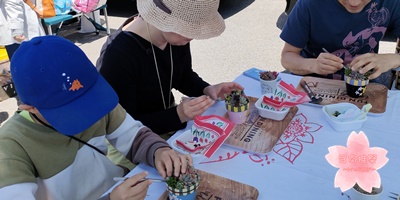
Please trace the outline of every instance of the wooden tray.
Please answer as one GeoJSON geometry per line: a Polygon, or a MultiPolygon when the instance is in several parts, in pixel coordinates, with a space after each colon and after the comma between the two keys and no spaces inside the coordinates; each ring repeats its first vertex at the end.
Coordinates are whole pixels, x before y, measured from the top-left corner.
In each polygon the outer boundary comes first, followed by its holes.
{"type": "MultiPolygon", "coordinates": [[[[224,200],[233,199],[250,200],[254,200],[258,198],[259,193],[257,189],[251,186],[238,182],[219,176],[204,171],[198,170],[198,171],[200,178],[199,188],[198,189],[196,199],[202,200],[205,199],[220,199],[224,200]]],[[[168,191],[165,191],[158,200],[167,200],[169,199],[168,195],[168,191]]]]}
{"type": "MultiPolygon", "coordinates": [[[[284,119],[280,121],[276,121],[271,119],[266,119],[259,116],[258,111],[255,105],[257,98],[250,97],[250,105],[249,114],[245,123],[235,126],[230,135],[226,140],[224,144],[225,145],[251,152],[259,154],[266,154],[270,152],[289,124],[299,109],[296,106],[291,108],[287,115],[284,119]]],[[[229,118],[227,112],[223,117],[229,118]]]]}
{"type": "MultiPolygon", "coordinates": [[[[346,93],[346,86],[343,80],[338,80],[328,79],[313,77],[303,77],[300,81],[306,81],[308,85],[315,95],[316,97],[320,97],[324,99],[319,105],[323,106],[325,105],[343,102],[347,102],[352,103],[356,105],[360,108],[367,103],[371,103],[372,107],[370,113],[378,114],[382,114],[386,111],[386,107],[388,95],[388,91],[387,87],[381,84],[375,83],[369,83],[363,96],[364,97],[356,98],[349,97],[346,93]]],[[[300,84],[295,88],[300,91],[304,91],[300,84]]]]}

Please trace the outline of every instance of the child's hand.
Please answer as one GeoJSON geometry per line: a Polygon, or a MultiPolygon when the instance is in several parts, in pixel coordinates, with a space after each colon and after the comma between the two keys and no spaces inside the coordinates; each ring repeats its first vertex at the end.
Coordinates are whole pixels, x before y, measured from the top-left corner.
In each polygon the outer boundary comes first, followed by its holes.
{"type": "Polygon", "coordinates": [[[148,172],[142,172],[140,173],[135,175],[127,179],[115,188],[113,190],[110,194],[110,200],[114,200],[135,199],[140,200],[144,199],[146,197],[148,188],[151,183],[151,180],[148,180],[142,181],[143,177],[144,179],[148,174],[148,172]]]}
{"type": "Polygon", "coordinates": [[[185,173],[187,168],[187,165],[192,165],[192,157],[188,154],[182,154],[177,152],[173,150],[168,147],[164,147],[156,150],[155,155],[155,166],[159,174],[164,178],[171,176],[174,174],[174,176],[179,176],[180,173],[185,173]]]}

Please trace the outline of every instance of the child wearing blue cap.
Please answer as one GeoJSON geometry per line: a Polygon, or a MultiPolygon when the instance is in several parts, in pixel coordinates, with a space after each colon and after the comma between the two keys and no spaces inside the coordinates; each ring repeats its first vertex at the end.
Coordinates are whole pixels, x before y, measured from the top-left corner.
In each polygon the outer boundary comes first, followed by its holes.
{"type": "MultiPolygon", "coordinates": [[[[97,199],[110,188],[114,185],[113,177],[123,176],[125,172],[121,167],[117,166],[106,157],[107,149],[106,139],[119,151],[130,160],[135,163],[143,162],[156,168],[163,178],[186,171],[187,163],[192,164],[192,158],[188,155],[180,154],[172,150],[165,141],[140,122],[133,119],[118,103],[118,96],[107,82],[102,77],[81,49],[69,41],[57,36],[44,36],[35,38],[21,44],[19,50],[15,53],[11,63],[11,72],[17,92],[23,103],[19,108],[21,109],[0,128],[0,183],[0,199],[97,199]],[[181,166],[173,171],[173,166],[181,166]]],[[[142,172],[131,177],[115,188],[110,194],[110,199],[125,197],[145,198],[151,180],[141,181],[148,173],[142,172]]]]}

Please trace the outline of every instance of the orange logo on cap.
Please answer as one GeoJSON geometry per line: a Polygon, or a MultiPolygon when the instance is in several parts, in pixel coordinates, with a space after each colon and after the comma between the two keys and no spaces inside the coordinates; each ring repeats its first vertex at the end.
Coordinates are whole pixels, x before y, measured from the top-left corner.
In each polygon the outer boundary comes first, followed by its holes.
{"type": "Polygon", "coordinates": [[[80,90],[78,89],[83,88],[83,84],[82,86],[80,82],[79,81],[79,79],[78,81],[77,79],[73,81],[72,85],[69,90],[75,91],[76,90],[80,90]]]}

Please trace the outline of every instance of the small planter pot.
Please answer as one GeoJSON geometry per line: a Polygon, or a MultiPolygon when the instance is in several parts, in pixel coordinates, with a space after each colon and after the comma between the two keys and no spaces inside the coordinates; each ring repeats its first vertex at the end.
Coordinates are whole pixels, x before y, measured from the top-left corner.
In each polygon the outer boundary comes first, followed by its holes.
{"type": "Polygon", "coordinates": [[[229,120],[236,124],[241,124],[245,122],[248,114],[248,110],[250,105],[250,103],[247,103],[246,105],[239,107],[235,107],[231,105],[227,104],[225,104],[228,111],[229,120]]]}
{"type": "Polygon", "coordinates": [[[167,189],[169,194],[169,199],[174,200],[195,200],[196,198],[197,191],[199,184],[199,178],[197,175],[197,181],[195,185],[181,189],[172,188],[167,185],[167,189]]]}
{"type": "Polygon", "coordinates": [[[17,95],[16,92],[13,82],[9,82],[11,83],[8,83],[2,86],[3,89],[7,95],[11,98],[11,97],[15,97],[17,95]]]}
{"type": "Polygon", "coordinates": [[[367,86],[369,82],[368,78],[367,80],[356,80],[351,78],[345,75],[344,80],[346,84],[346,91],[348,96],[355,98],[362,97],[366,89],[366,85],[367,86]]]}
{"type": "Polygon", "coordinates": [[[261,94],[274,93],[276,88],[277,80],[278,79],[270,80],[266,80],[260,79],[261,90],[261,94]]]}
{"type": "Polygon", "coordinates": [[[383,190],[383,186],[380,187],[380,188],[376,190],[376,194],[366,194],[361,192],[357,190],[353,187],[352,189],[351,187],[350,194],[351,200],[380,200],[380,196],[381,196],[383,190]]]}

